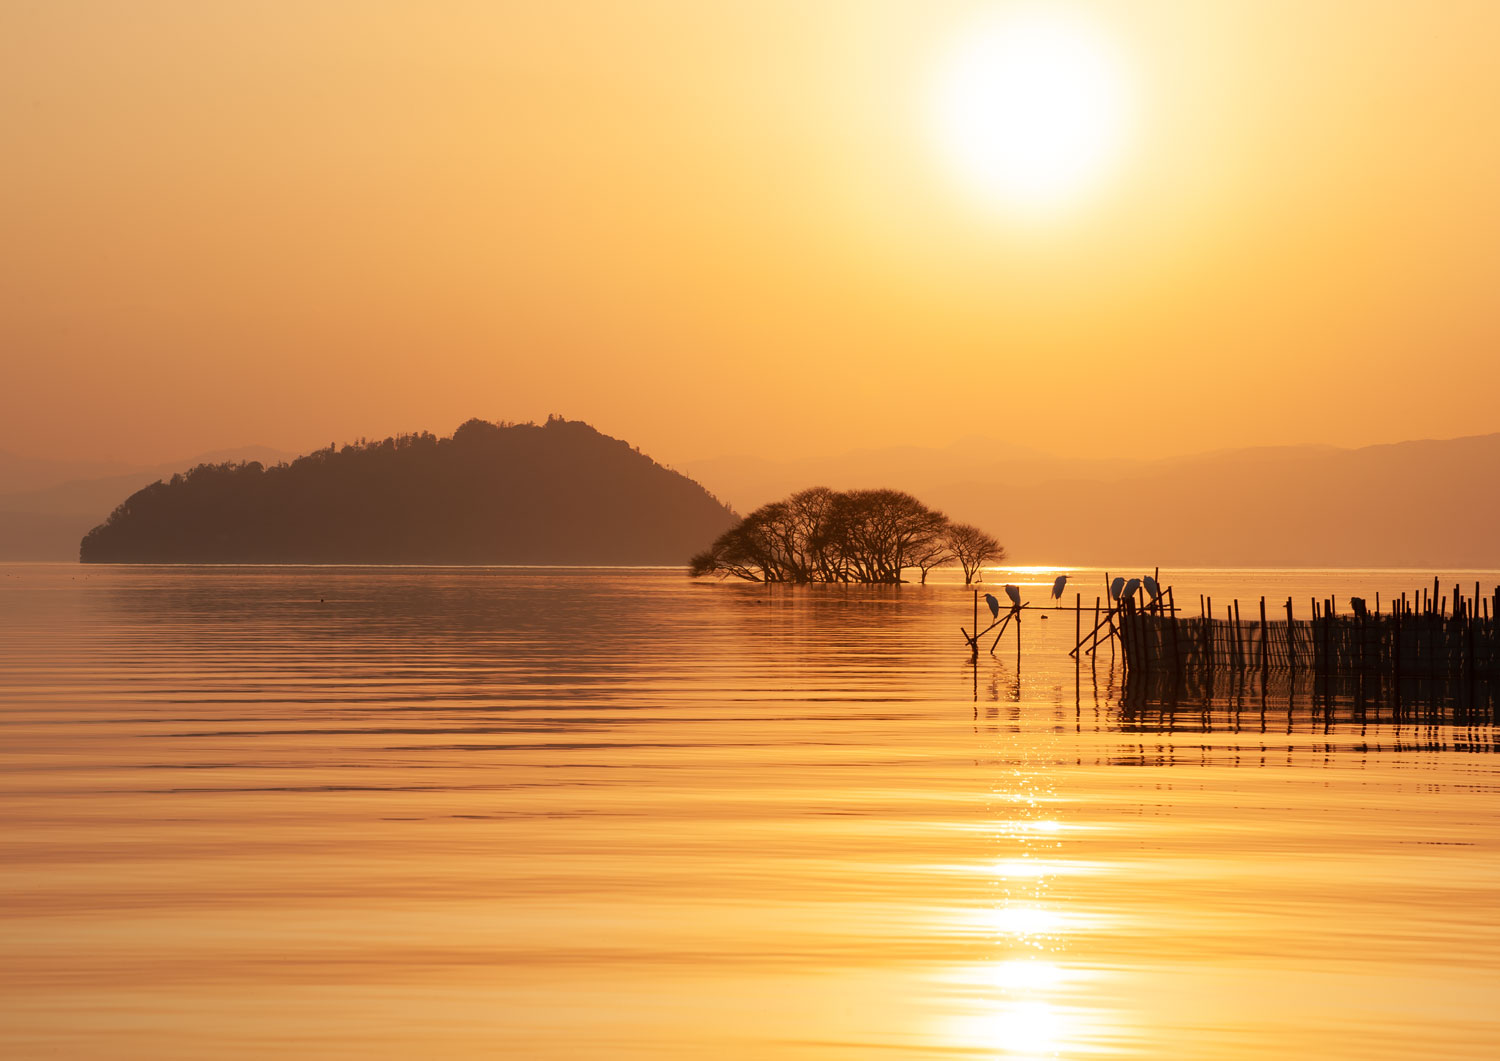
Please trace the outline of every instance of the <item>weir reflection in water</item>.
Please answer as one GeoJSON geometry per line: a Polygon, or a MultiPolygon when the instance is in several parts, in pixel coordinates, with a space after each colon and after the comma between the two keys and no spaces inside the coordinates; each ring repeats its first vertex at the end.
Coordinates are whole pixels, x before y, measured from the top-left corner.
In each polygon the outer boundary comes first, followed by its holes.
{"type": "MultiPolygon", "coordinates": [[[[1107,655],[1076,672],[1066,654],[1074,624],[1028,619],[1020,671],[1007,653],[971,668],[953,627],[973,603],[963,586],[780,589],[688,583],[678,572],[472,569],[135,569],[0,566],[0,811],[0,1054],[23,1057],[375,1056],[977,1058],[1493,1057],[1500,942],[1494,910],[1500,858],[1493,696],[1300,688],[1128,689],[1107,655]]],[[[1198,573],[1207,592],[1362,592],[1381,573],[1198,573]]],[[[1044,597],[1050,571],[1024,590],[1044,597]]]]}
{"type": "Polygon", "coordinates": [[[1118,703],[1122,728],[1157,729],[1172,733],[1183,729],[1283,730],[1371,727],[1407,740],[1420,733],[1439,741],[1460,740],[1480,751],[1493,744],[1500,712],[1500,691],[1490,679],[1397,678],[1379,675],[1328,676],[1282,671],[1264,675],[1258,670],[1223,669],[1210,674],[1132,673],[1126,676],[1118,703]]]}

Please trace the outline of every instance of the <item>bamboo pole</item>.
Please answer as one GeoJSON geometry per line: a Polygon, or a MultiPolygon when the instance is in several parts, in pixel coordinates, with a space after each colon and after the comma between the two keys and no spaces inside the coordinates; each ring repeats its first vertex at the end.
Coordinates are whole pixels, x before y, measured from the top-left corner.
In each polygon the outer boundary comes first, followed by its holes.
{"type": "Polygon", "coordinates": [[[1097,646],[1099,640],[1098,631],[1103,627],[1111,624],[1112,617],[1116,614],[1118,606],[1111,607],[1102,618],[1098,618],[1099,608],[1099,598],[1096,597],[1096,603],[1095,607],[1096,621],[1094,629],[1075,646],[1074,653],[1082,648],[1084,641],[1094,641],[1090,651],[1097,646]]]}
{"type": "Polygon", "coordinates": [[[1294,631],[1292,598],[1288,597],[1285,605],[1287,617],[1287,632],[1288,660],[1289,668],[1295,671],[1296,667],[1296,652],[1294,631]]]}
{"type": "MultiPolygon", "coordinates": [[[[1095,627],[1097,631],[1101,605],[1101,599],[1097,594],[1094,609],[1095,627]]],[[[1091,661],[1091,673],[1098,663],[1094,653],[1090,651],[1091,661]]],[[[1075,647],[1075,653],[1079,650],[1075,647]]]]}
{"type": "Polygon", "coordinates": [[[1463,639],[1465,652],[1464,661],[1464,671],[1466,679],[1472,682],[1475,675],[1475,658],[1474,625],[1471,619],[1464,622],[1463,639]]]}
{"type": "Polygon", "coordinates": [[[1260,599],[1260,653],[1262,676],[1262,690],[1264,691],[1266,681],[1268,677],[1268,645],[1269,639],[1267,625],[1265,597],[1262,595],[1260,599]]]}
{"type": "Polygon", "coordinates": [[[1205,667],[1211,670],[1213,665],[1214,647],[1213,643],[1212,604],[1212,597],[1204,597],[1205,605],[1205,616],[1203,624],[1203,634],[1205,667]]]}
{"type": "MultiPolygon", "coordinates": [[[[1075,592],[1075,646],[1081,639],[1081,618],[1082,614],[1081,599],[1081,592],[1075,592]]],[[[1081,658],[1076,651],[1073,654],[1075,661],[1075,681],[1077,681],[1077,676],[1078,672],[1081,667],[1081,658]]]]}
{"type": "MultiPolygon", "coordinates": [[[[993,629],[997,625],[999,628],[990,650],[990,654],[994,655],[999,643],[1007,629],[1015,613],[1016,608],[1012,605],[1012,609],[1001,619],[997,620],[989,629],[993,629]]],[[[989,633],[987,629],[984,633],[989,633]]]]}
{"type": "Polygon", "coordinates": [[[1399,694],[1399,682],[1402,672],[1402,628],[1404,617],[1405,593],[1402,593],[1402,609],[1396,610],[1393,619],[1393,635],[1392,666],[1393,675],[1396,680],[1399,694]]]}
{"type": "Polygon", "coordinates": [[[1182,666],[1178,633],[1178,623],[1173,590],[1169,587],[1166,592],[1170,617],[1170,629],[1172,645],[1174,674],[1180,679],[1182,672],[1182,666]]]}

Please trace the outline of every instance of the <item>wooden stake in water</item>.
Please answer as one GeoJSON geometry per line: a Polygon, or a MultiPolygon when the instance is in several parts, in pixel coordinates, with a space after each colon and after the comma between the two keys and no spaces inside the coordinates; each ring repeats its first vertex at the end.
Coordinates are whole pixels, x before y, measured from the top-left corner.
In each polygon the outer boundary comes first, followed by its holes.
{"type": "Polygon", "coordinates": [[[1021,634],[1021,621],[1022,617],[1020,608],[1018,607],[1015,613],[1017,646],[1016,647],[1016,665],[1017,681],[1019,682],[1021,663],[1021,653],[1022,649],[1021,634]]]}
{"type": "MultiPolygon", "coordinates": [[[[1096,595],[1094,614],[1095,623],[1094,628],[1097,631],[1099,624],[1100,618],[1101,598],[1096,595]]],[[[1089,651],[1091,662],[1091,672],[1097,665],[1097,657],[1093,647],[1089,651]]],[[[1497,588],[1497,602],[1500,602],[1500,588],[1497,588]]]]}
{"type": "Polygon", "coordinates": [[[1173,589],[1169,587],[1166,592],[1167,606],[1169,610],[1172,645],[1174,675],[1180,676],[1182,668],[1181,663],[1177,616],[1174,593],[1173,589]]]}
{"type": "Polygon", "coordinates": [[[1211,669],[1213,664],[1214,647],[1213,640],[1213,626],[1212,619],[1213,613],[1211,596],[1204,598],[1205,602],[1204,608],[1205,612],[1204,631],[1204,650],[1205,666],[1211,669]]]}
{"type": "Polygon", "coordinates": [[[971,642],[971,651],[972,661],[977,668],[978,658],[978,638],[979,634],[978,621],[978,602],[979,596],[976,588],[973,592],[973,636],[971,642]]]}
{"type": "Polygon", "coordinates": [[[1262,688],[1264,692],[1265,678],[1268,672],[1268,641],[1265,599],[1263,595],[1260,599],[1260,655],[1263,680],[1262,688]]]}
{"type": "MultiPolygon", "coordinates": [[[[1075,594],[1075,645],[1081,642],[1081,592],[1075,594]]],[[[1075,670],[1081,668],[1081,658],[1075,653],[1075,670]]]]}
{"type": "Polygon", "coordinates": [[[1296,663],[1296,651],[1293,618],[1293,609],[1292,598],[1288,597],[1285,605],[1287,618],[1287,633],[1288,665],[1290,669],[1295,669],[1296,663]]]}

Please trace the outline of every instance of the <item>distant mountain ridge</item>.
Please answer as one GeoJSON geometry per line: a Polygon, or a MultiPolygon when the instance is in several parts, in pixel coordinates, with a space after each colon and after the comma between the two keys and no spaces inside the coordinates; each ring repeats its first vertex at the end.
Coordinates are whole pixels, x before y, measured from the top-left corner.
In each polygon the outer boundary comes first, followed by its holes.
{"type": "Polygon", "coordinates": [[[40,489],[62,482],[92,479],[128,473],[133,470],[127,463],[111,461],[62,460],[28,456],[0,449],[0,495],[40,489]]]}
{"type": "Polygon", "coordinates": [[[734,513],[693,481],[583,423],[554,417],[543,424],[498,425],[474,418],[458,428],[450,439],[422,433],[324,450],[269,468],[259,462],[206,464],[131,494],[106,521],[84,535],[79,555],[84,562],[153,563],[680,563],[733,523],[734,513]]]}
{"type": "Polygon", "coordinates": [[[857,452],[833,458],[778,462],[746,457],[689,462],[681,467],[742,511],[814,483],[841,490],[878,486],[910,491],[954,518],[994,530],[1018,564],[1228,566],[1288,566],[1500,568],[1500,433],[1443,440],[1421,440],[1348,449],[1329,446],[1284,446],[1235,449],[1156,460],[1058,458],[974,440],[941,449],[857,452]]]}
{"type": "MultiPolygon", "coordinates": [[[[742,512],[815,483],[845,490],[876,485],[908,490],[955,518],[994,529],[1018,564],[1155,564],[1219,566],[1327,566],[1500,568],[1500,433],[1443,440],[1422,440],[1348,449],[1326,446],[1281,446],[1232,449],[1156,460],[1063,458],[981,438],[939,448],[905,446],[790,461],[737,456],[675,464],[742,512]]],[[[0,455],[0,559],[77,559],[80,538],[134,490],[185,469],[187,462],[122,473],[104,462],[58,462],[0,455]],[[86,476],[66,483],[58,477],[86,476]]],[[[278,461],[289,456],[263,447],[245,447],[202,459],[278,461]]],[[[664,562],[683,562],[719,533],[705,534],[664,562]]]]}
{"type": "Polygon", "coordinates": [[[293,454],[263,446],[247,446],[211,452],[176,461],[142,467],[115,462],[54,461],[0,452],[0,560],[77,560],[79,538],[105,518],[124,497],[149,484],[201,464],[256,460],[269,464],[293,458],[293,454]]]}

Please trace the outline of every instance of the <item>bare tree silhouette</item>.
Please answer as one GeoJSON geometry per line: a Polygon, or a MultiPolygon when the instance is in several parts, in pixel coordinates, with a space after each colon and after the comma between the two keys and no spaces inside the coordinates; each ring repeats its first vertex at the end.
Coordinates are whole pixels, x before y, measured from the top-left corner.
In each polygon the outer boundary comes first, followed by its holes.
{"type": "Polygon", "coordinates": [[[694,577],[714,575],[764,582],[834,582],[899,583],[906,568],[917,568],[924,583],[930,570],[956,559],[963,563],[967,584],[983,562],[1005,556],[997,541],[974,528],[953,525],[945,514],[929,508],[910,494],[887,489],[840,492],[816,486],[755,510],[689,561],[689,571],[694,577]]]}

